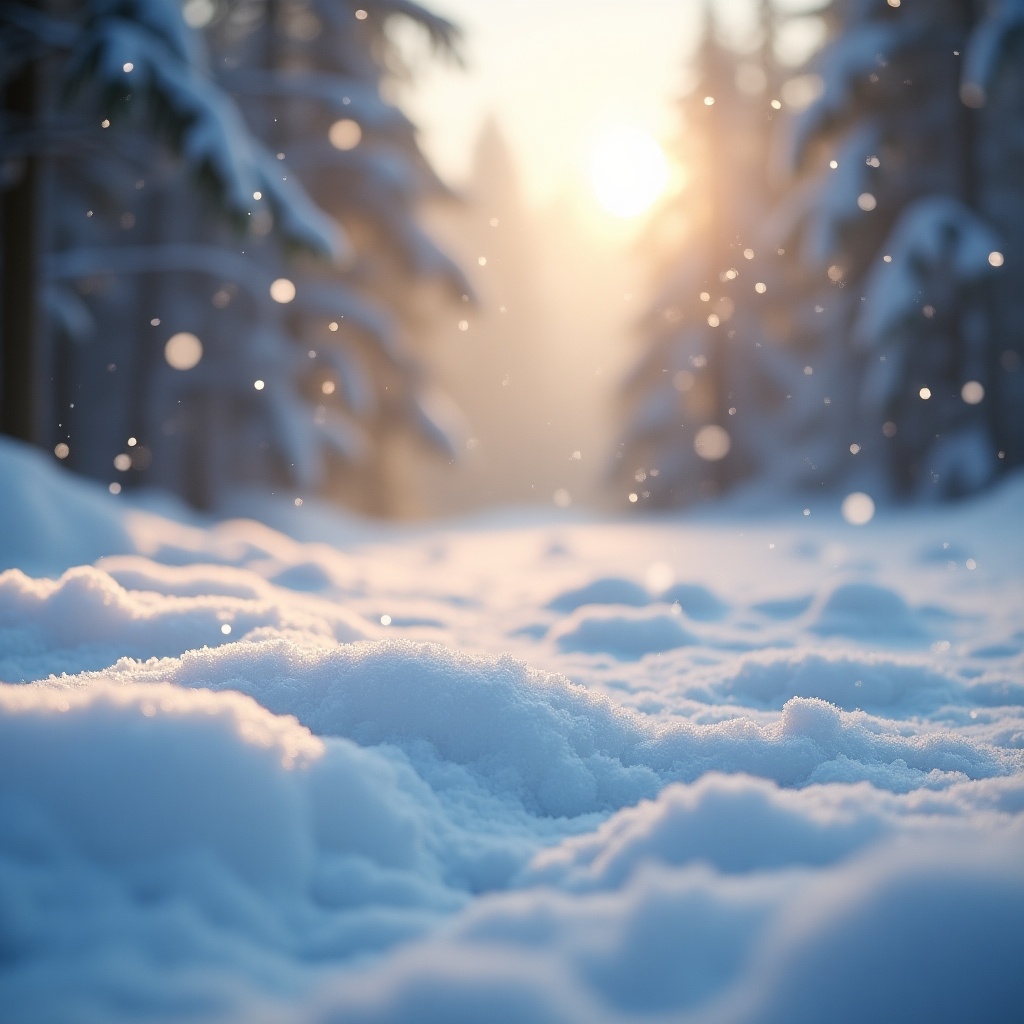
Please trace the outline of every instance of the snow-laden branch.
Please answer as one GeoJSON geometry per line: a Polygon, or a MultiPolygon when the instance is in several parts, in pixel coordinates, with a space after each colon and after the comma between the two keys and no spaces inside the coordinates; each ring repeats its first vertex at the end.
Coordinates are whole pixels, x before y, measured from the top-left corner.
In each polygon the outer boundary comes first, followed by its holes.
{"type": "Polygon", "coordinates": [[[1024,31],[1024,0],[1000,0],[991,10],[971,36],[965,52],[961,89],[961,97],[966,106],[979,107],[985,103],[990,84],[1012,36],[1016,33],[1024,31]]]}
{"type": "Polygon", "coordinates": [[[867,348],[883,345],[892,332],[908,321],[920,318],[923,292],[941,274],[947,274],[960,288],[973,283],[994,272],[988,256],[999,247],[999,240],[992,228],[960,201],[948,196],[928,196],[913,204],[900,217],[885,247],[891,258],[891,263],[878,263],[866,279],[864,307],[854,330],[854,339],[867,348]]]}
{"type": "Polygon", "coordinates": [[[851,112],[853,95],[865,77],[883,61],[912,45],[919,38],[919,30],[904,23],[889,21],[859,25],[842,34],[823,52],[815,63],[815,69],[822,78],[824,86],[821,96],[794,120],[788,147],[787,164],[791,171],[798,170],[812,142],[851,112]]]}
{"type": "Polygon", "coordinates": [[[269,289],[273,278],[268,270],[254,261],[216,245],[197,243],[165,243],[145,245],[81,247],[66,251],[47,254],[43,261],[44,277],[51,281],[77,279],[96,275],[183,272],[205,274],[237,283],[259,305],[270,305],[269,289]]]}
{"type": "Polygon", "coordinates": [[[318,100],[355,120],[364,128],[384,133],[399,130],[411,130],[413,126],[406,115],[398,108],[385,102],[375,85],[354,79],[320,72],[271,71],[260,69],[246,69],[226,73],[220,78],[223,84],[233,95],[318,100]]]}
{"type": "Polygon", "coordinates": [[[107,101],[123,101],[136,116],[143,116],[149,129],[166,139],[198,177],[209,186],[230,218],[240,225],[246,225],[256,192],[267,193],[280,234],[292,245],[334,258],[341,256],[342,244],[337,228],[296,183],[283,181],[279,168],[257,140],[253,138],[232,100],[203,71],[199,44],[181,20],[179,9],[168,0],[92,0],[85,26],[68,62],[66,91],[69,95],[90,82],[107,101]]]}

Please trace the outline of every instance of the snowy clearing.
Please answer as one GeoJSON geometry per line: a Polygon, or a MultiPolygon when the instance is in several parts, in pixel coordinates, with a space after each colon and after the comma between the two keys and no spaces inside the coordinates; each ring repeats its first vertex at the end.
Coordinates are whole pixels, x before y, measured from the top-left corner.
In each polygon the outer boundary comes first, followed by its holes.
{"type": "Polygon", "coordinates": [[[0,1018],[14,1022],[203,1021],[492,1022],[1024,1020],[1024,544],[1020,531],[1024,480],[1013,479],[983,500],[936,510],[881,514],[861,529],[843,523],[837,507],[712,521],[695,517],[613,523],[534,513],[444,527],[378,528],[304,509],[266,509],[292,536],[242,519],[207,527],[159,516],[69,477],[25,449],[0,441],[0,569],[0,1018]]]}

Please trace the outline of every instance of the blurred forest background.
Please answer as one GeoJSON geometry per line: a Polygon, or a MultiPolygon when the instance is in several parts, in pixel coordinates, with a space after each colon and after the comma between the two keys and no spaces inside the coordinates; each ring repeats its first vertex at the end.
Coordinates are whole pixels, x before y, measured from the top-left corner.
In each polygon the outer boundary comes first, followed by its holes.
{"type": "MultiPolygon", "coordinates": [[[[479,58],[452,18],[406,0],[9,0],[0,6],[0,276],[0,432],[42,447],[69,468],[120,491],[155,486],[214,511],[253,488],[299,504],[317,496],[378,517],[438,516],[491,505],[532,504],[620,509],[681,506],[743,489],[770,501],[867,491],[877,501],[931,501],[975,493],[1024,460],[1024,4],[1016,0],[676,0],[690,9],[666,133],[668,185],[646,213],[621,219],[596,208],[584,175],[540,197],[523,184],[533,173],[496,112],[479,123],[461,181],[440,177],[430,158],[445,123],[438,96],[421,84],[479,58]],[[427,101],[434,137],[419,134],[412,119],[427,101]]],[[[588,8],[574,3],[573,60],[588,59],[588,8]]],[[[517,73],[531,79],[527,48],[517,73]]],[[[622,45],[634,37],[624,13],[622,45]]]]}

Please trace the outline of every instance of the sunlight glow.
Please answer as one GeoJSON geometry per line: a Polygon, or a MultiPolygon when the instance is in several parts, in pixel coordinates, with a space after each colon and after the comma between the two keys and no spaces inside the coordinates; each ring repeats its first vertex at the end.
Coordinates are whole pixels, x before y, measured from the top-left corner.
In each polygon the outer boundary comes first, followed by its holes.
{"type": "Polygon", "coordinates": [[[649,208],[666,186],[669,176],[668,166],[662,149],[651,135],[636,128],[617,128],[604,135],[595,148],[591,164],[591,175],[594,192],[600,205],[615,216],[626,218],[637,216],[649,208]]]}

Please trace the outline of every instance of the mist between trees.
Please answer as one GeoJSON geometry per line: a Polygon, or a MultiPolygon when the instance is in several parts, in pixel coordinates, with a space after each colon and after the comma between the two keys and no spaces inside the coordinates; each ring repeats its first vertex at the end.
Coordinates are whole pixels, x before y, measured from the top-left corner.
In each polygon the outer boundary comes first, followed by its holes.
{"type": "Polygon", "coordinates": [[[52,451],[67,467],[120,489],[160,486],[205,509],[246,488],[329,499],[378,516],[455,511],[490,502],[580,503],[635,509],[710,500],[737,488],[775,496],[866,491],[879,500],[934,500],[978,491],[1024,460],[1024,184],[1024,7],[1016,2],[841,0],[799,13],[824,20],[824,42],[806,67],[792,69],[776,56],[791,15],[762,0],[759,28],[741,50],[726,44],[709,3],[670,155],[686,176],[650,213],[624,280],[577,236],[578,251],[567,253],[570,217],[532,218],[523,205],[496,125],[480,141],[474,187],[454,196],[422,156],[414,125],[389,98],[412,73],[390,28],[402,21],[419,26],[437,60],[459,60],[463,42],[455,25],[406,0],[48,0],[0,7],[3,287],[0,312],[0,430],[52,451]],[[586,353],[599,328],[566,312],[635,292],[633,326],[585,372],[566,353],[586,353]],[[576,260],[590,293],[553,289],[545,267],[576,260]]]}

